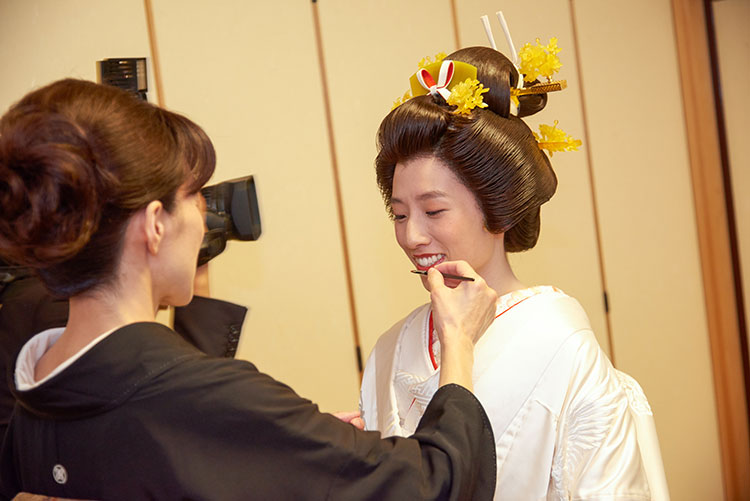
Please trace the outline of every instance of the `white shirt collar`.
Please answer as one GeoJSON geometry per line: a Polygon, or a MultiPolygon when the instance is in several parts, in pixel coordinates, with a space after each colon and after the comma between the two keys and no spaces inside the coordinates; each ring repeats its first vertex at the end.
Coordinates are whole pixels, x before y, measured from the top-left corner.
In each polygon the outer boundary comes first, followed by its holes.
{"type": "Polygon", "coordinates": [[[35,380],[35,368],[39,360],[57,341],[64,331],[64,327],[45,330],[31,338],[22,348],[17,359],[15,373],[15,383],[18,391],[27,391],[35,388],[43,384],[64,370],[99,342],[117,329],[112,329],[97,337],[84,347],[57,367],[45,377],[38,381],[35,380]]]}

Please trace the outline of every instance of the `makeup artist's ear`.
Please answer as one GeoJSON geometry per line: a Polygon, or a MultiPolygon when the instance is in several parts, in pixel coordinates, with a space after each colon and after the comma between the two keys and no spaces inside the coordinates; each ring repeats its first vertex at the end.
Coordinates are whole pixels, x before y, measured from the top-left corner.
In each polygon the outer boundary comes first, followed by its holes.
{"type": "Polygon", "coordinates": [[[144,210],[144,220],[146,240],[148,249],[151,254],[156,255],[158,252],[165,233],[165,227],[163,220],[165,209],[160,201],[153,201],[148,204],[144,210]]]}

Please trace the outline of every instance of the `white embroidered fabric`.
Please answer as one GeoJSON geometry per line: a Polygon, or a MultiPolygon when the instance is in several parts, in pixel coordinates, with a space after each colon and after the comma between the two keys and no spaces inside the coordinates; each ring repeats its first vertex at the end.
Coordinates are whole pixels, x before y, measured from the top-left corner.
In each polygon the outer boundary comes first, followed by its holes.
{"type": "MultiPolygon", "coordinates": [[[[585,314],[578,302],[552,287],[538,287],[515,293],[513,300],[503,297],[498,307],[499,316],[475,347],[474,390],[489,416],[495,434],[498,471],[495,499],[512,500],[622,499],[635,500],[650,499],[649,487],[641,456],[634,415],[648,405],[637,383],[633,386],[627,376],[615,370],[597,343],[585,314]]],[[[434,369],[428,351],[429,304],[417,309],[382,336],[370,356],[364,374],[361,395],[361,408],[367,429],[379,430],[385,435],[407,436],[414,432],[429,400],[438,387],[439,370],[434,369]]]]}

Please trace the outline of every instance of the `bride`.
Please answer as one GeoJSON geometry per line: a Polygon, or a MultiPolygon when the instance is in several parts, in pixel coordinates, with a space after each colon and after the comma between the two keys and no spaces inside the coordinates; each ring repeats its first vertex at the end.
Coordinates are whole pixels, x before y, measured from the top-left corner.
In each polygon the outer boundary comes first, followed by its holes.
{"type": "MultiPolygon", "coordinates": [[[[622,374],[615,370],[595,339],[585,312],[576,300],[553,286],[528,286],[520,282],[509,265],[507,253],[527,250],[535,246],[540,228],[540,205],[551,198],[557,185],[550,162],[527,125],[519,117],[540,111],[546,103],[546,95],[521,97],[517,117],[511,111],[511,91],[519,77],[514,65],[502,54],[485,46],[459,50],[432,66],[434,74],[418,77],[425,90],[394,109],[383,121],[378,132],[377,181],[392,218],[397,241],[417,270],[426,270],[445,261],[464,260],[499,294],[494,322],[475,347],[474,388],[488,413],[496,439],[497,475],[496,499],[650,499],[649,491],[622,374]],[[450,73],[475,75],[473,96],[481,95],[483,103],[469,109],[455,96],[460,80],[441,89],[433,82],[450,73]]],[[[361,392],[361,408],[366,428],[404,437],[413,432],[439,382],[441,345],[434,332],[430,303],[420,306],[381,336],[366,365],[361,392]]]]}

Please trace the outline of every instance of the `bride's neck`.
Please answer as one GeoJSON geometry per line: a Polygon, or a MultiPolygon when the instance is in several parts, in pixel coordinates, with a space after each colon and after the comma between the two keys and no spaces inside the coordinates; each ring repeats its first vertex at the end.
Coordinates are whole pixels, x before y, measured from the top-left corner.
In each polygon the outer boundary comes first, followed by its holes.
{"type": "Polygon", "coordinates": [[[501,258],[496,259],[492,266],[487,270],[482,270],[480,273],[489,286],[500,296],[502,296],[513,291],[528,288],[515,275],[510,265],[506,255],[503,251],[501,258]]]}

